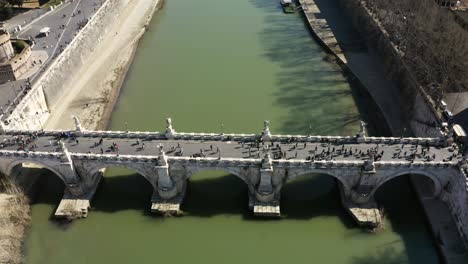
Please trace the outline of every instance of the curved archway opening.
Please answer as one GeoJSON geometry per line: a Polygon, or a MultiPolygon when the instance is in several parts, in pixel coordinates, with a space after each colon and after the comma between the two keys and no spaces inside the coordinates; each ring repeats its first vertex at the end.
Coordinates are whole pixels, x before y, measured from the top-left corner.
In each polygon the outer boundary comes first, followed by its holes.
{"type": "Polygon", "coordinates": [[[347,224],[352,225],[352,220],[346,213],[342,206],[339,186],[343,184],[332,175],[322,174],[304,174],[298,176],[291,180],[285,183],[282,189],[281,200],[281,207],[282,215],[287,218],[306,219],[323,216],[337,216],[347,224]]]}
{"type": "Polygon", "coordinates": [[[111,213],[128,210],[136,210],[144,213],[150,215],[151,199],[154,189],[150,182],[145,177],[134,170],[124,167],[111,165],[102,168],[98,171],[102,176],[98,187],[94,196],[92,205],[94,210],[98,211],[111,213]]]}
{"type": "Polygon", "coordinates": [[[431,176],[422,174],[406,173],[400,173],[380,184],[374,189],[373,195],[376,201],[382,204],[387,204],[390,206],[398,204],[403,204],[407,201],[412,200],[418,201],[418,196],[416,196],[414,187],[418,187],[418,192],[423,195],[424,198],[435,198],[441,188],[440,183],[431,176]]]}
{"type": "MultiPolygon", "coordinates": [[[[417,184],[419,190],[423,191],[423,196],[429,197],[433,197],[436,186],[433,180],[426,175],[416,174],[403,174],[392,178],[379,186],[374,193],[374,197],[384,217],[384,228],[389,229],[393,232],[398,233],[401,237],[405,246],[408,259],[421,260],[419,248],[434,248],[428,252],[429,256],[424,256],[431,260],[439,259],[435,253],[437,251],[434,247],[435,244],[431,235],[430,229],[427,223],[426,216],[415,189],[414,185],[417,184]]],[[[436,197],[435,201],[440,202],[436,197]]]]}
{"type": "Polygon", "coordinates": [[[65,185],[63,181],[60,177],[57,172],[43,164],[35,162],[18,162],[11,165],[9,171],[9,179],[23,191],[33,205],[52,205],[51,210],[58,205],[63,196],[65,185]]]}
{"type": "Polygon", "coordinates": [[[187,186],[186,195],[182,207],[186,214],[203,217],[207,217],[224,214],[241,215],[247,216],[251,213],[248,209],[248,191],[247,184],[237,176],[222,170],[205,170],[194,173],[190,177],[187,186]]]}

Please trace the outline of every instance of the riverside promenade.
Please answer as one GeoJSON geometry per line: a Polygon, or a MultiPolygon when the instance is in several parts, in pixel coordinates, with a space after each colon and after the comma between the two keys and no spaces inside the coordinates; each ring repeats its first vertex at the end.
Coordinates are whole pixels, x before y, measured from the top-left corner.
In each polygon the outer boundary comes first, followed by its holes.
{"type": "Polygon", "coordinates": [[[386,80],[384,68],[374,56],[373,50],[368,49],[357,31],[352,28],[351,21],[347,21],[344,13],[340,9],[337,1],[311,0],[299,0],[304,14],[312,33],[319,43],[329,52],[335,56],[339,64],[342,65],[344,70],[349,73],[360,82],[374,100],[381,111],[394,135],[403,135],[405,130],[408,126],[403,123],[405,113],[402,112],[401,102],[398,89],[392,82],[386,80]]]}
{"type": "MultiPolygon", "coordinates": [[[[299,0],[306,19],[314,36],[327,51],[335,55],[339,64],[343,66],[345,71],[351,72],[367,90],[381,110],[393,134],[400,135],[410,126],[400,123],[406,118],[402,118],[403,113],[398,88],[390,81],[385,78],[385,72],[372,47],[367,47],[358,33],[352,26],[351,19],[348,19],[337,1],[311,0],[299,0]]],[[[455,220],[450,208],[442,201],[434,198],[428,188],[428,184],[420,178],[412,177],[412,182],[428,219],[440,253],[446,263],[465,263],[468,258],[468,253],[465,248],[467,242],[461,237],[463,221],[455,220]]],[[[464,124],[465,120],[458,118],[457,123],[464,124]]],[[[452,101],[458,102],[458,98],[452,101]]]]}

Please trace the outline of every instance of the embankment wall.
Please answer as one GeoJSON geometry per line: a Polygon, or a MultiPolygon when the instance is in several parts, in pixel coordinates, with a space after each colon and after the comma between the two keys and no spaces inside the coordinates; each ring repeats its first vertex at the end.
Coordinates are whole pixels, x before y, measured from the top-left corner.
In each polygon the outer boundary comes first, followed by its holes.
{"type": "Polygon", "coordinates": [[[412,130],[416,136],[442,136],[436,126],[441,126],[440,116],[431,98],[425,93],[423,89],[413,76],[411,72],[402,59],[402,54],[395,45],[391,41],[387,32],[373,16],[366,7],[362,0],[340,0],[340,4],[353,21],[353,23],[366,39],[370,45],[376,48],[380,55],[388,78],[397,83],[400,91],[400,98],[412,130]]]}
{"type": "Polygon", "coordinates": [[[60,102],[61,98],[68,93],[71,86],[69,83],[75,80],[79,68],[84,66],[89,60],[97,45],[109,31],[110,25],[116,21],[128,3],[128,0],[107,0],[96,12],[87,24],[64,50],[51,64],[41,76],[33,85],[27,95],[23,97],[21,101],[8,118],[9,122],[8,128],[13,129],[40,129],[42,124],[46,121],[50,114],[60,102]]]}
{"type": "MultiPolygon", "coordinates": [[[[386,31],[367,8],[362,0],[340,0],[340,4],[352,20],[354,25],[359,29],[370,45],[376,47],[386,68],[386,73],[389,78],[397,83],[401,93],[401,100],[405,108],[413,134],[418,137],[436,137],[442,135],[438,128],[441,124],[440,112],[436,109],[435,104],[424,91],[402,59],[402,55],[395,44],[393,44],[386,31]]],[[[468,212],[468,180],[466,176],[462,177],[454,175],[451,180],[451,186],[444,186],[445,192],[440,198],[448,205],[455,223],[466,248],[468,248],[468,212]]]]}

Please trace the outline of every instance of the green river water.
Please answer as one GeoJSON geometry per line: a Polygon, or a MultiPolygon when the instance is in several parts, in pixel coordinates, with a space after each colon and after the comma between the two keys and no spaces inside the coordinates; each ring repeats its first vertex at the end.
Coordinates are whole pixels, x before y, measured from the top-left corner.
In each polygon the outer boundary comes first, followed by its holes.
{"type": "MultiPolygon", "coordinates": [[[[324,175],[306,175],[284,186],[281,204],[282,219],[274,220],[253,218],[248,211],[247,187],[240,179],[222,172],[204,172],[192,176],[182,208],[186,214],[182,217],[165,218],[150,216],[149,211],[152,188],[144,178],[130,171],[110,168],[97,192],[88,218],[68,224],[53,222],[51,216],[61,197],[63,185],[57,177],[45,174],[40,181],[41,189],[32,208],[32,224],[25,246],[27,263],[35,264],[126,263],[383,263],[438,263],[437,255],[421,209],[405,177],[396,179],[383,186],[377,195],[387,214],[385,230],[372,234],[359,229],[341,206],[338,191],[332,178],[324,175]]],[[[358,120],[372,116],[373,106],[362,93],[351,87],[338,66],[325,60],[327,56],[311,37],[300,16],[283,14],[277,0],[168,0],[162,10],[154,17],[149,30],[142,40],[112,117],[110,129],[124,129],[125,121],[132,130],[163,130],[165,117],[172,117],[175,130],[187,132],[218,132],[256,133],[261,130],[263,120],[270,119],[272,133],[302,133],[348,135],[358,130],[358,120]]]]}

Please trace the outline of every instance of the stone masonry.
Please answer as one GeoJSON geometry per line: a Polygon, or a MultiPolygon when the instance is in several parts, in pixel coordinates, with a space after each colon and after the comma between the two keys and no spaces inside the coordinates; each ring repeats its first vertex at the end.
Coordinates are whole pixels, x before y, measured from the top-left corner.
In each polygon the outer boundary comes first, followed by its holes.
{"type": "MultiPolygon", "coordinates": [[[[26,163],[39,164],[56,174],[66,184],[65,195],[56,213],[57,216],[78,217],[87,215],[87,208],[101,177],[100,171],[108,167],[124,167],[137,172],[149,182],[154,190],[152,198],[152,211],[176,214],[184,197],[187,181],[194,173],[206,170],[223,170],[238,177],[247,184],[249,192],[249,205],[255,215],[279,216],[281,190],[284,184],[298,176],[311,173],[326,174],[335,178],[340,186],[344,203],[359,224],[375,226],[380,218],[364,221],[355,208],[365,208],[373,214],[379,214],[372,197],[380,186],[393,178],[404,175],[419,174],[430,178],[434,184],[434,196],[449,202],[451,193],[468,196],[466,183],[460,185],[455,179],[466,178],[466,160],[448,138],[379,138],[366,136],[364,125],[356,135],[347,137],[288,135],[272,135],[269,129],[269,123],[265,122],[263,131],[258,134],[226,134],[180,133],[175,131],[169,118],[165,132],[98,131],[88,131],[82,128],[79,120],[75,119],[76,129],[72,131],[25,131],[3,130],[0,135],[0,171],[10,176],[18,165],[26,163]]],[[[457,207],[466,207],[465,203],[457,207]]]]}

